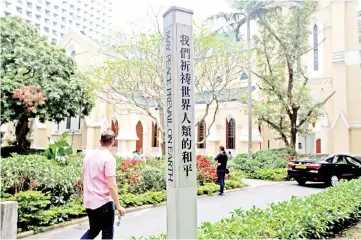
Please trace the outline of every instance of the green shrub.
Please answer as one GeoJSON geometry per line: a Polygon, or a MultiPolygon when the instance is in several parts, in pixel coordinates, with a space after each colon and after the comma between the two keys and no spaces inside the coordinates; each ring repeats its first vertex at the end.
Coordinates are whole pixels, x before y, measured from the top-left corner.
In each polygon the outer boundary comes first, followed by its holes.
{"type": "Polygon", "coordinates": [[[8,200],[18,201],[18,227],[21,231],[32,230],[38,231],[42,227],[51,225],[63,222],[69,219],[78,217],[86,215],[85,209],[80,201],[73,200],[68,203],[64,205],[55,207],[51,207],[50,195],[49,197],[43,193],[35,191],[25,191],[17,194],[13,197],[8,200]]]}
{"type": "Polygon", "coordinates": [[[165,170],[165,158],[163,157],[158,157],[160,158],[154,157],[156,158],[152,157],[154,158],[147,158],[145,163],[147,167],[148,166],[153,167],[163,170],[165,170]]]}
{"type": "Polygon", "coordinates": [[[51,203],[50,201],[50,197],[40,192],[34,191],[28,191],[24,192],[20,192],[13,197],[9,199],[18,202],[18,228],[28,230],[32,230],[32,226],[38,226],[42,225],[42,221],[43,221],[42,217],[40,213],[44,210],[49,208],[51,203]]]}
{"type": "Polygon", "coordinates": [[[243,154],[240,154],[235,157],[233,161],[232,160],[229,166],[237,170],[240,170],[246,173],[247,177],[252,178],[270,180],[280,180],[285,178],[282,174],[286,172],[279,169],[287,169],[287,162],[293,158],[294,151],[289,149],[273,149],[271,150],[260,151],[254,154],[252,160],[248,160],[247,155],[243,154]]]}
{"type": "Polygon", "coordinates": [[[257,171],[247,176],[253,179],[258,179],[267,180],[280,181],[287,180],[288,177],[287,170],[286,168],[273,169],[263,168],[264,169],[257,170],[257,171]]]}
{"type": "Polygon", "coordinates": [[[1,179],[2,191],[13,195],[22,191],[35,190],[50,194],[52,198],[51,200],[56,204],[63,204],[74,194],[81,189],[81,176],[82,172],[81,165],[82,159],[79,157],[73,157],[69,159],[67,165],[59,165],[57,162],[49,160],[46,157],[38,155],[21,155],[15,154],[11,157],[7,158],[1,160],[1,169],[2,177],[1,179]]]}
{"type": "Polygon", "coordinates": [[[146,166],[141,172],[141,177],[142,175],[145,187],[146,192],[147,191],[161,191],[166,189],[165,172],[164,170],[158,168],[146,166]]]}

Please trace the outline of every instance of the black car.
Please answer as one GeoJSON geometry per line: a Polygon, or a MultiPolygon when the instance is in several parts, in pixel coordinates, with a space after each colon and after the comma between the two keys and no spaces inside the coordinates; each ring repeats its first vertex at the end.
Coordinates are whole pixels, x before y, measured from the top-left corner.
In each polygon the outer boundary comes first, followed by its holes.
{"type": "Polygon", "coordinates": [[[352,179],[361,177],[361,161],[354,157],[349,155],[343,154],[334,154],[322,159],[317,159],[305,158],[289,162],[288,167],[288,174],[289,178],[295,179],[300,185],[304,185],[307,181],[316,182],[324,182],[329,185],[332,186],[336,185],[340,179],[352,179]]]}

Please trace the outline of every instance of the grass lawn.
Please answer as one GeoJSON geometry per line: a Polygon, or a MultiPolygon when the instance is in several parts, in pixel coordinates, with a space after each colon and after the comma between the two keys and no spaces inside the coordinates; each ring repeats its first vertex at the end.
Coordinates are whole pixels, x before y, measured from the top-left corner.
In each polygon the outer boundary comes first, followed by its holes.
{"type": "Polygon", "coordinates": [[[343,232],[341,233],[336,237],[333,239],[361,239],[361,221],[347,229],[343,232]]]}

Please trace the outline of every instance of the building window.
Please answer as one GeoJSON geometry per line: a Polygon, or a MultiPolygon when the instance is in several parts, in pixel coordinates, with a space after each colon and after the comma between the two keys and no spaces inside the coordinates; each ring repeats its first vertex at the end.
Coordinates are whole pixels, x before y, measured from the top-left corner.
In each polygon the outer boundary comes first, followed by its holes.
{"type": "Polygon", "coordinates": [[[53,35],[57,35],[57,31],[55,30],[51,31],[53,32],[53,35]]]}
{"type": "Polygon", "coordinates": [[[314,70],[317,71],[319,70],[319,57],[318,40],[318,26],[316,25],[314,25],[313,32],[313,39],[314,55],[314,70]]]}
{"type": "Polygon", "coordinates": [[[226,122],[226,148],[229,149],[235,149],[235,121],[232,117],[229,121],[227,119],[226,122]]]}
{"type": "Polygon", "coordinates": [[[52,43],[56,44],[57,43],[57,39],[54,39],[53,37],[52,42],[52,43]]]}
{"type": "Polygon", "coordinates": [[[50,16],[50,11],[48,10],[46,10],[45,13],[47,16],[50,16]]]}
{"type": "Polygon", "coordinates": [[[65,25],[61,25],[61,29],[64,30],[65,30],[65,25]]]}
{"type": "Polygon", "coordinates": [[[159,131],[157,124],[157,123],[152,122],[152,147],[159,147],[158,135],[159,131]]]}
{"type": "Polygon", "coordinates": [[[47,8],[48,7],[52,4],[51,3],[47,1],[46,4],[47,8]]]}
{"type": "Polygon", "coordinates": [[[47,27],[45,27],[44,30],[47,34],[49,32],[49,28],[47,27]]]}
{"type": "Polygon", "coordinates": [[[31,21],[30,20],[26,20],[27,25],[28,24],[31,24],[31,21]]]}
{"type": "Polygon", "coordinates": [[[31,2],[27,2],[27,6],[28,8],[32,8],[32,3],[31,2]]]}
{"type": "Polygon", "coordinates": [[[22,12],[22,8],[18,7],[16,7],[16,11],[21,14],[22,12]]]}
{"type": "Polygon", "coordinates": [[[66,128],[67,130],[71,129],[71,117],[67,117],[66,120],[66,128]]]}
{"type": "Polygon", "coordinates": [[[37,6],[36,9],[38,12],[41,12],[42,8],[39,6],[37,6]]]}
{"type": "Polygon", "coordinates": [[[32,12],[28,11],[27,10],[27,15],[28,17],[32,17],[32,12]]]}
{"type": "Polygon", "coordinates": [[[45,19],[45,23],[48,24],[50,20],[49,19],[45,19]]]}
{"type": "Polygon", "coordinates": [[[72,59],[75,59],[76,52],[77,51],[73,50],[71,51],[71,55],[70,55],[72,59]]]}
{"type": "Polygon", "coordinates": [[[53,26],[56,27],[57,26],[57,22],[53,22],[53,26]]]}
{"type": "Polygon", "coordinates": [[[11,13],[4,11],[6,12],[4,12],[6,17],[10,17],[11,15],[11,13]]]}
{"type": "MultiPolygon", "coordinates": [[[[112,121],[111,128],[111,129],[114,133],[116,138],[118,136],[119,130],[118,121],[116,120],[117,121],[112,121]]],[[[117,147],[118,145],[118,141],[116,140],[114,144],[114,147],[117,147]]]]}
{"type": "Polygon", "coordinates": [[[36,15],[36,20],[40,20],[41,18],[41,16],[40,15],[36,15]]]}
{"type": "MultiPolygon", "coordinates": [[[[198,137],[197,142],[200,142],[204,140],[206,135],[206,124],[204,120],[203,121],[199,123],[198,128],[198,137]]],[[[206,147],[206,141],[202,142],[204,143],[198,144],[198,148],[203,149],[207,148],[206,147]]]]}

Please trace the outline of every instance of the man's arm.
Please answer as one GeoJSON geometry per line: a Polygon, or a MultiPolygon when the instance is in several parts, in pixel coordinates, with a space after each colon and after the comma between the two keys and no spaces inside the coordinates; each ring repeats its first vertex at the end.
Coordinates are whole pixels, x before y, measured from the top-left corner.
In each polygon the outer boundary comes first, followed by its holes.
{"type": "Polygon", "coordinates": [[[120,215],[124,215],[125,213],[125,209],[120,205],[119,200],[118,194],[118,190],[116,182],[116,180],[115,176],[111,176],[106,178],[107,179],[107,183],[109,191],[110,194],[112,198],[115,205],[115,207],[119,212],[120,215]]]}
{"type": "Polygon", "coordinates": [[[119,202],[118,191],[116,181],[116,162],[114,158],[110,159],[105,162],[105,176],[107,181],[107,185],[109,190],[109,192],[117,210],[118,210],[120,215],[123,216],[125,213],[125,211],[123,207],[122,208],[119,202]]]}

